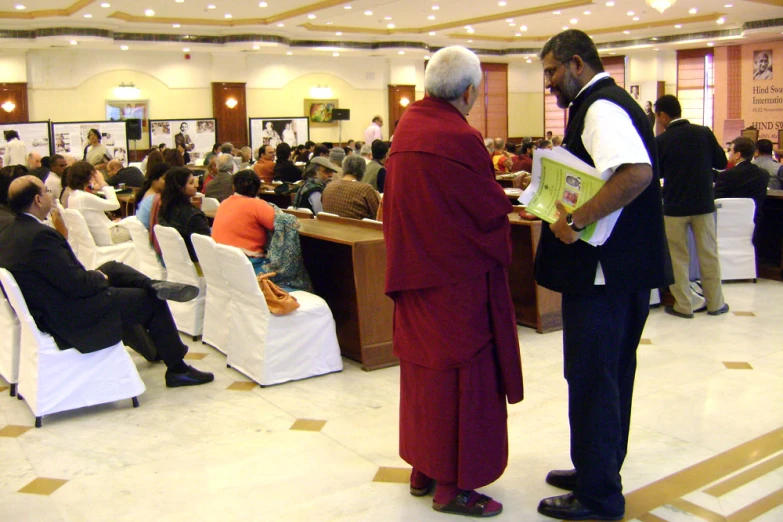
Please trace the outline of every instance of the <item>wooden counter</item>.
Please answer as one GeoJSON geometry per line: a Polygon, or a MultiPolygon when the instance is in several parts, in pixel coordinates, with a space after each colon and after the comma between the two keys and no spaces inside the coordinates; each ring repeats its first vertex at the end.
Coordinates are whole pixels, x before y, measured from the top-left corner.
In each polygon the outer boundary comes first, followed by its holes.
{"type": "Polygon", "coordinates": [[[384,293],[386,253],[382,231],[359,225],[331,222],[315,219],[301,219],[299,232],[304,262],[313,282],[314,292],[326,300],[335,319],[338,339],[342,354],[361,363],[363,370],[373,370],[398,364],[398,359],[392,354],[392,334],[393,302],[384,293]]]}

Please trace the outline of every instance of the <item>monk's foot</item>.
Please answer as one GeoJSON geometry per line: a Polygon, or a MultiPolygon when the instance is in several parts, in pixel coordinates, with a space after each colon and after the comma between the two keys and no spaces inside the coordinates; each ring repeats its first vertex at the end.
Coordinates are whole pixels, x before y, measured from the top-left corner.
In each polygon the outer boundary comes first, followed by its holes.
{"type": "Polygon", "coordinates": [[[410,482],[410,494],[414,496],[420,497],[428,495],[434,488],[435,484],[435,480],[414,468],[411,473],[410,482]]]}
{"type": "Polygon", "coordinates": [[[433,509],[439,512],[474,517],[490,517],[498,515],[502,512],[502,504],[492,499],[473,490],[461,490],[449,503],[438,503],[433,500],[433,509]]]}

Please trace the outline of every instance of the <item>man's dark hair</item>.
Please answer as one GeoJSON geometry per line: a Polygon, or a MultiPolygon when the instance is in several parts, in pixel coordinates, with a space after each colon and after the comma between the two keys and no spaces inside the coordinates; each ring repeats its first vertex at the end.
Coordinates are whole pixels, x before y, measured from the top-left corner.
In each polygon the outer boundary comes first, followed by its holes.
{"type": "Polygon", "coordinates": [[[255,198],[261,185],[261,181],[253,170],[249,169],[245,169],[236,173],[233,178],[233,186],[235,192],[241,195],[255,198]]]}
{"type": "Polygon", "coordinates": [[[672,95],[668,94],[662,96],[655,102],[654,109],[654,113],[664,113],[673,118],[680,118],[682,113],[680,104],[677,98],[672,95]]]}
{"type": "Polygon", "coordinates": [[[579,30],[571,29],[562,32],[552,37],[546,42],[539,55],[540,59],[542,59],[551,52],[556,60],[565,64],[572,60],[574,56],[579,56],[594,72],[603,72],[604,68],[595,45],[591,38],[585,33],[579,30]]]}
{"type": "Polygon", "coordinates": [[[371,145],[372,153],[372,158],[376,160],[381,160],[385,158],[389,148],[387,144],[381,140],[375,139],[371,145]]]}
{"type": "Polygon", "coordinates": [[[538,148],[543,149],[553,144],[548,140],[540,140],[538,144],[538,148]]]}
{"type": "Polygon", "coordinates": [[[15,138],[19,140],[19,136],[17,131],[13,130],[8,130],[4,131],[4,136],[6,141],[10,141],[15,138]]]}
{"type": "Polygon", "coordinates": [[[773,149],[773,144],[770,140],[766,139],[761,139],[756,142],[756,147],[760,155],[772,155],[773,149]]]}
{"type": "Polygon", "coordinates": [[[41,195],[41,188],[35,183],[31,181],[12,196],[8,198],[8,207],[17,215],[26,211],[30,208],[34,201],[36,196],[41,195]]]}
{"type": "Polygon", "coordinates": [[[11,183],[14,179],[14,171],[13,166],[5,166],[0,169],[0,204],[7,204],[8,200],[8,190],[11,183]]]}
{"type": "Polygon", "coordinates": [[[213,154],[217,154],[218,151],[221,146],[221,144],[217,143],[215,143],[212,148],[212,152],[213,154]]]}
{"type": "Polygon", "coordinates": [[[61,159],[65,160],[64,156],[63,156],[59,154],[54,154],[49,157],[49,160],[50,166],[54,164],[59,160],[61,159]]]}
{"type": "Polygon", "coordinates": [[[279,144],[276,148],[276,157],[278,161],[283,161],[288,160],[291,154],[291,146],[287,143],[284,142],[279,144]]]}
{"type": "Polygon", "coordinates": [[[742,137],[738,137],[731,142],[733,147],[734,152],[739,153],[744,160],[751,160],[755,152],[755,147],[754,143],[750,138],[742,137]]]}
{"type": "Polygon", "coordinates": [[[41,166],[47,169],[50,169],[51,165],[51,157],[49,156],[44,156],[41,160],[41,166]]]}
{"type": "Polygon", "coordinates": [[[330,150],[329,148],[322,144],[316,146],[314,150],[313,157],[317,157],[322,156],[328,157],[330,150]]]}
{"type": "Polygon", "coordinates": [[[86,161],[77,161],[70,168],[68,178],[68,184],[67,186],[73,190],[83,190],[87,185],[95,169],[93,165],[86,161]]]}
{"type": "Polygon", "coordinates": [[[533,147],[533,143],[530,141],[526,141],[521,144],[520,154],[524,154],[531,155],[531,151],[533,147]]]}
{"type": "Polygon", "coordinates": [[[315,143],[312,141],[308,141],[310,140],[306,141],[304,145],[307,150],[311,149],[310,148],[315,146],[315,143]]]}
{"type": "Polygon", "coordinates": [[[506,150],[507,152],[514,153],[516,149],[517,145],[514,143],[509,141],[509,142],[506,143],[506,150]]]}
{"type": "Polygon", "coordinates": [[[162,150],[168,147],[166,145],[165,143],[161,143],[158,145],[158,149],[161,150],[162,150]]]}
{"type": "Polygon", "coordinates": [[[334,144],[331,142],[323,142],[322,144],[330,150],[333,148],[334,148],[334,144]]]}
{"type": "Polygon", "coordinates": [[[233,146],[230,142],[226,142],[220,146],[220,151],[223,153],[233,154],[233,146]]]}

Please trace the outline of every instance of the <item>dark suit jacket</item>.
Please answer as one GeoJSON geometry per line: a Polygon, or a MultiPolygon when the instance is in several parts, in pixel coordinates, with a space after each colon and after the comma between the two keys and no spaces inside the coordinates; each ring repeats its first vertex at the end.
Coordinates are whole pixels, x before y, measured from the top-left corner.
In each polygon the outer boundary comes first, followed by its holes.
{"type": "Polygon", "coordinates": [[[0,266],[9,270],[17,281],[32,316],[40,329],[51,334],[61,349],[75,348],[83,353],[93,352],[115,344],[122,339],[122,324],[119,311],[111,307],[109,297],[111,290],[105,277],[97,271],[87,271],[77,259],[67,242],[55,229],[42,224],[29,215],[20,215],[0,236],[0,266]]]}
{"type": "Polygon", "coordinates": [[[106,179],[106,183],[115,187],[121,183],[125,183],[129,187],[142,187],[145,179],[144,174],[137,167],[125,167],[117,172],[114,176],[106,179]]]}
{"type": "Polygon", "coordinates": [[[754,219],[756,226],[761,221],[764,202],[767,194],[767,187],[769,180],[769,173],[749,161],[742,161],[737,165],[720,173],[717,178],[715,185],[715,198],[752,198],[756,204],[754,219]]]}

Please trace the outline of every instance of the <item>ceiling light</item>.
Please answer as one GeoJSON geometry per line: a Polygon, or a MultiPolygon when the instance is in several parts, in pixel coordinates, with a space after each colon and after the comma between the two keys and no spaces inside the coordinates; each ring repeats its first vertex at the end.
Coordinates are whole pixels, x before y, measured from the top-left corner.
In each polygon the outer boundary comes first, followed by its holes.
{"type": "Polygon", "coordinates": [[[182,51],[186,53],[190,52],[190,48],[185,47],[185,48],[182,49],[182,51]]]}
{"type": "Polygon", "coordinates": [[[681,29],[682,27],[682,25],[680,24],[676,24],[674,27],[677,29],[681,29]]]}
{"type": "Polygon", "coordinates": [[[342,32],[338,31],[334,34],[337,36],[342,36],[343,34],[342,32]]]}
{"type": "Polygon", "coordinates": [[[275,25],[278,27],[282,27],[280,28],[284,27],[285,24],[281,22],[275,25]]]}
{"type": "Polygon", "coordinates": [[[721,25],[725,23],[725,17],[721,17],[716,20],[716,23],[720,25],[721,25]]]}
{"type": "Polygon", "coordinates": [[[430,8],[434,11],[435,11],[439,10],[439,6],[438,5],[434,5],[430,8]]]}
{"type": "Polygon", "coordinates": [[[370,10],[366,10],[365,12],[364,10],[364,15],[369,16],[370,16],[374,13],[370,10]]]}
{"type": "Polygon", "coordinates": [[[615,4],[615,2],[613,1],[608,1],[604,4],[608,7],[613,7],[615,4]]]}
{"type": "Polygon", "coordinates": [[[660,40],[659,39],[658,37],[652,37],[651,40],[656,41],[660,40]]]}
{"type": "Polygon", "coordinates": [[[646,4],[656,10],[660,13],[662,13],[674,4],[676,0],[646,0],[646,4]]]}
{"type": "Polygon", "coordinates": [[[181,26],[181,24],[176,23],[171,25],[173,26],[171,27],[176,28],[180,28],[181,26]]]}
{"type": "Polygon", "coordinates": [[[519,37],[522,36],[521,33],[517,32],[516,34],[515,32],[515,37],[519,37]]]}
{"type": "Polygon", "coordinates": [[[591,15],[591,11],[587,10],[582,13],[585,15],[591,15]]]}
{"type": "Polygon", "coordinates": [[[108,8],[112,5],[108,4],[110,3],[104,2],[100,4],[100,7],[104,8],[108,8]]]}
{"type": "Polygon", "coordinates": [[[725,3],[724,8],[732,8],[733,6],[733,4],[726,4],[725,3]]]}
{"type": "Polygon", "coordinates": [[[578,19],[574,18],[573,18],[569,20],[570,24],[575,25],[578,23],[578,19]]]}
{"type": "Polygon", "coordinates": [[[17,4],[13,7],[18,10],[23,10],[27,7],[21,4],[17,4]]]}
{"type": "Polygon", "coordinates": [[[119,48],[123,51],[126,51],[130,48],[126,45],[123,45],[119,48]]]}
{"type": "Polygon", "coordinates": [[[175,0],[177,4],[178,3],[184,3],[185,0],[175,0]]]}
{"type": "Polygon", "coordinates": [[[513,27],[517,25],[513,22],[512,22],[508,24],[511,27],[513,27]]]}
{"type": "Polygon", "coordinates": [[[561,13],[561,11],[553,11],[553,14],[556,15],[560,15],[561,13]]]}
{"type": "Polygon", "coordinates": [[[150,9],[146,9],[144,12],[145,16],[146,16],[150,17],[155,15],[155,14],[154,10],[150,9]]]}
{"type": "Polygon", "coordinates": [[[569,29],[569,26],[564,26],[563,25],[562,30],[564,30],[564,31],[569,29]]]}
{"type": "Polygon", "coordinates": [[[267,2],[263,1],[258,4],[260,8],[264,8],[268,7],[268,6],[267,2]]]}
{"type": "Polygon", "coordinates": [[[76,45],[79,43],[75,40],[70,40],[70,45],[76,45]]]}
{"type": "Polygon", "coordinates": [[[316,18],[316,15],[312,13],[311,13],[307,15],[307,18],[312,20],[316,18]]]}
{"type": "Polygon", "coordinates": [[[636,16],[631,19],[634,21],[639,21],[640,19],[640,17],[636,16]]]}
{"type": "Polygon", "coordinates": [[[712,42],[708,42],[707,45],[709,47],[713,47],[715,44],[712,42]]]}
{"type": "Polygon", "coordinates": [[[519,27],[519,30],[522,31],[527,31],[528,27],[525,25],[523,25],[519,27]]]}
{"type": "Polygon", "coordinates": [[[386,25],[388,29],[393,29],[395,28],[395,24],[391,23],[390,23],[386,25]]]}
{"type": "Polygon", "coordinates": [[[429,34],[429,36],[436,36],[436,32],[435,31],[431,31],[427,34],[429,34]]]}
{"type": "Polygon", "coordinates": [[[634,16],[635,14],[635,12],[633,11],[628,11],[627,14],[629,16],[634,16]]]}
{"type": "Polygon", "coordinates": [[[256,44],[252,46],[253,51],[254,50],[258,50],[260,49],[260,45],[256,44]]]}
{"type": "Polygon", "coordinates": [[[470,29],[467,29],[467,33],[470,34],[474,34],[475,32],[476,31],[472,28],[468,28],[470,29]]]}
{"type": "Polygon", "coordinates": [[[692,8],[690,8],[688,12],[692,15],[697,13],[698,11],[698,9],[694,7],[692,8]]]}
{"type": "Polygon", "coordinates": [[[502,0],[498,2],[498,6],[503,7],[505,7],[507,5],[506,1],[502,0]]]}
{"type": "Polygon", "coordinates": [[[92,18],[93,15],[88,13],[84,15],[84,18],[92,18]]]}
{"type": "Polygon", "coordinates": [[[630,31],[629,30],[625,30],[624,29],[623,34],[628,35],[630,34],[630,31]]]}
{"type": "Polygon", "coordinates": [[[207,5],[207,9],[213,10],[211,9],[216,9],[216,6],[213,4],[209,4],[207,5]]]}
{"type": "Polygon", "coordinates": [[[293,55],[293,52],[292,51],[288,51],[287,50],[286,55],[289,56],[293,55]]]}
{"type": "Polygon", "coordinates": [[[514,22],[514,19],[512,18],[507,18],[505,21],[509,23],[514,22]]]}
{"type": "Polygon", "coordinates": [[[385,16],[384,19],[385,20],[389,21],[393,19],[392,18],[391,16],[385,16]]]}
{"type": "Polygon", "coordinates": [[[426,18],[429,20],[435,20],[435,15],[430,15],[426,18]]]}
{"type": "Polygon", "coordinates": [[[347,10],[351,10],[352,8],[353,7],[349,5],[345,5],[343,8],[347,10]]]}
{"type": "Polygon", "coordinates": [[[333,55],[333,57],[338,57],[341,55],[337,52],[334,52],[333,55]]]}
{"type": "Polygon", "coordinates": [[[226,13],[224,16],[225,19],[230,19],[234,17],[230,14],[230,13],[226,13]]]}
{"type": "Polygon", "coordinates": [[[400,55],[404,55],[405,53],[405,51],[403,50],[399,50],[397,54],[400,55]]]}
{"type": "Polygon", "coordinates": [[[607,54],[614,55],[617,53],[615,52],[610,52],[607,54]]]}
{"type": "Polygon", "coordinates": [[[532,63],[532,61],[533,60],[529,59],[524,60],[527,62],[525,63],[532,63]]]}

